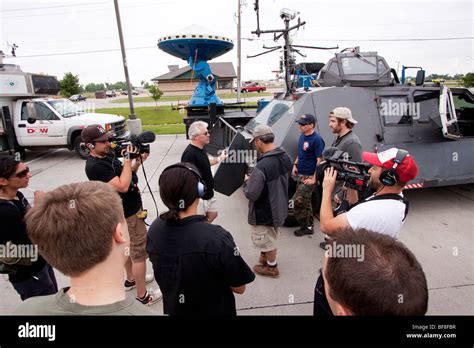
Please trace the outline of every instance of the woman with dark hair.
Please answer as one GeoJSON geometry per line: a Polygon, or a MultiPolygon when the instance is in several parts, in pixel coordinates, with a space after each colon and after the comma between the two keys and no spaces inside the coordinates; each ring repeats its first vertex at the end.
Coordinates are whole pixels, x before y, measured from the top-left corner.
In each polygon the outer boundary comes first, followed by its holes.
{"type": "MultiPolygon", "coordinates": [[[[28,238],[24,217],[30,206],[28,201],[18,189],[27,187],[31,176],[29,168],[23,163],[10,156],[0,158],[0,219],[1,223],[0,236],[0,245],[4,252],[0,259],[0,273],[8,274],[10,282],[23,300],[30,297],[54,294],[58,291],[55,275],[53,270],[39,254],[37,249],[28,238]]],[[[38,199],[40,192],[36,190],[34,199],[38,199]]]]}
{"type": "Polygon", "coordinates": [[[197,168],[188,163],[179,163],[166,168],[159,178],[160,194],[162,200],[169,210],[154,221],[148,232],[147,250],[154,269],[155,277],[163,293],[164,313],[175,316],[236,316],[236,311],[234,293],[242,294],[245,290],[246,285],[254,280],[255,276],[241,256],[230,233],[220,226],[207,223],[205,215],[197,215],[199,199],[205,192],[205,187],[197,168]]]}

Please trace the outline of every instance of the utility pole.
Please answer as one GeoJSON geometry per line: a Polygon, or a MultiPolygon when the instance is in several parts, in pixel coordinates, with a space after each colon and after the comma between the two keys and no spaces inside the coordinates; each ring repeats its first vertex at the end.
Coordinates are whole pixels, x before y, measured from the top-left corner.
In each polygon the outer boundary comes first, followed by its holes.
{"type": "Polygon", "coordinates": [[[238,20],[237,25],[237,100],[238,104],[240,102],[241,92],[241,0],[237,0],[238,2],[238,7],[237,16],[238,20]]]}
{"type": "Polygon", "coordinates": [[[127,87],[129,104],[130,106],[130,113],[129,118],[127,122],[130,133],[134,135],[141,133],[142,129],[141,120],[136,117],[134,110],[132,94],[128,70],[125,48],[123,37],[120,15],[118,3],[118,0],[114,0],[115,11],[116,15],[118,29],[122,56],[125,76],[127,87]]]}
{"type": "Polygon", "coordinates": [[[290,21],[289,17],[284,19],[285,26],[285,30],[283,34],[284,40],[285,41],[284,50],[285,75],[285,81],[286,89],[287,93],[291,93],[291,82],[290,61],[291,56],[292,58],[289,36],[289,25],[290,21]]]}

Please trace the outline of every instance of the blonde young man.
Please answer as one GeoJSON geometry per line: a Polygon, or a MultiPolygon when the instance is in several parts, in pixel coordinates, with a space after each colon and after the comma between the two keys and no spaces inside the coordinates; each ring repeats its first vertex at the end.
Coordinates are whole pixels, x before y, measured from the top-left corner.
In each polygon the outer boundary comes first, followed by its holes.
{"type": "Polygon", "coordinates": [[[127,297],[123,286],[124,280],[123,268],[128,257],[130,242],[126,220],[124,216],[121,199],[110,185],[96,181],[60,186],[44,195],[27,214],[26,219],[29,237],[38,247],[39,251],[52,266],[64,274],[70,276],[70,286],[62,289],[56,294],[31,298],[22,303],[13,314],[22,315],[151,315],[151,311],[133,298],[127,297]]]}

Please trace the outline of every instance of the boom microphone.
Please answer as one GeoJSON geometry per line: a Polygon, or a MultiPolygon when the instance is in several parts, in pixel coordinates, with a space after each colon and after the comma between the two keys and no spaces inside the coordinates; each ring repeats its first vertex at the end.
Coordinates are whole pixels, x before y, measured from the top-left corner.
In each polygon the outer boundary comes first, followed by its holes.
{"type": "Polygon", "coordinates": [[[323,160],[324,159],[332,158],[337,151],[341,151],[338,148],[334,147],[329,147],[325,149],[324,149],[322,153],[323,160]]]}
{"type": "Polygon", "coordinates": [[[155,133],[151,131],[145,131],[141,133],[140,133],[136,138],[138,142],[143,143],[151,143],[155,141],[156,137],[155,133]]]}

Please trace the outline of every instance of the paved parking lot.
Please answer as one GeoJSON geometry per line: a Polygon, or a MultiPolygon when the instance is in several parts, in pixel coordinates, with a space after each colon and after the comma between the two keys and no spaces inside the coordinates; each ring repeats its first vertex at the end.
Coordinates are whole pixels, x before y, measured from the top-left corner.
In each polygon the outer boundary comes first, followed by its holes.
{"type": "MultiPolygon", "coordinates": [[[[428,280],[429,294],[429,315],[474,315],[474,184],[442,188],[407,191],[406,195],[410,202],[410,213],[401,231],[401,239],[414,252],[424,269],[428,280]]],[[[312,315],[313,291],[319,268],[322,264],[323,252],[318,245],[323,238],[321,233],[299,238],[293,235],[293,229],[283,228],[280,242],[278,260],[281,274],[279,279],[270,279],[257,276],[256,280],[247,286],[247,291],[242,295],[236,295],[238,315],[312,315]]],[[[33,175],[29,185],[33,189],[50,190],[62,184],[87,180],[84,171],[84,161],[76,157],[74,153],[67,150],[55,150],[45,154],[30,154],[29,165],[33,175]]],[[[182,152],[187,144],[184,135],[160,135],[151,146],[152,154],[144,164],[150,182],[151,192],[145,188],[145,182],[141,170],[139,187],[142,188],[144,205],[149,211],[149,224],[156,218],[156,211],[151,197],[152,192],[157,201],[159,212],[164,210],[158,191],[158,177],[166,166],[179,161],[182,152]]],[[[231,232],[244,258],[251,267],[256,263],[259,254],[252,247],[247,221],[247,201],[239,189],[232,197],[217,195],[219,206],[219,216],[215,222],[231,232]]],[[[0,314],[9,314],[21,300],[3,275],[0,279],[0,314]]],[[[60,286],[67,286],[68,278],[56,272],[60,286]]],[[[158,314],[162,313],[162,301],[152,307],[158,314]]],[[[24,194],[32,201],[32,192],[23,189],[24,194]]],[[[129,296],[135,295],[130,291],[129,296]]]]}

